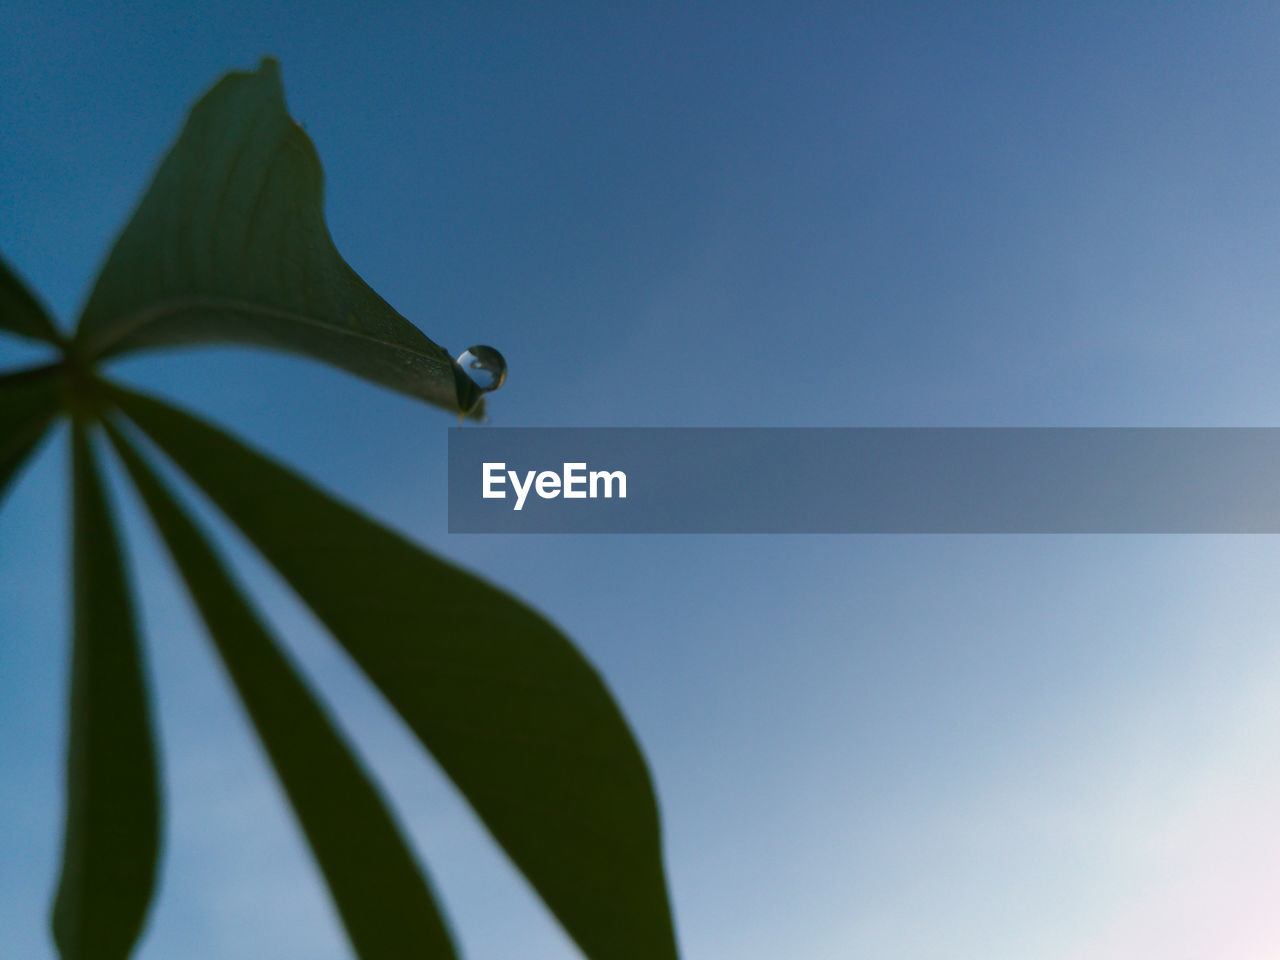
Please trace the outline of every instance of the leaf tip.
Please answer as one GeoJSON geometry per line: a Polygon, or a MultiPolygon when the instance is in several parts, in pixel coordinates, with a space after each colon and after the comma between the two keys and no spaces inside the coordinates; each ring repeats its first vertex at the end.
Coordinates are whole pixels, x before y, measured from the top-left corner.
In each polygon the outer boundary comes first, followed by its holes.
{"type": "Polygon", "coordinates": [[[267,79],[280,80],[280,61],[276,57],[269,55],[263,55],[260,60],[257,73],[267,79]]]}

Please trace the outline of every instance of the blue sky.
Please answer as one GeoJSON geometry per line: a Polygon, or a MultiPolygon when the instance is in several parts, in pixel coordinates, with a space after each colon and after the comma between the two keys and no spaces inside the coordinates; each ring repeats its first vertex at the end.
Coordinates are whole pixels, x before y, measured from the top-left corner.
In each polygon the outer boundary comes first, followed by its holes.
{"type": "MultiPolygon", "coordinates": [[[[1280,13],[1263,4],[893,5],[662,5],[641,13],[568,4],[544,13],[493,6],[64,4],[12,1],[0,18],[0,248],[66,323],[76,316],[97,267],[194,99],[225,70],[279,56],[291,109],[315,141],[326,169],[329,226],[347,260],[400,311],[452,350],[483,341],[504,350],[512,372],[489,409],[499,425],[1276,425],[1280,248],[1280,13]]],[[[638,732],[658,781],[677,924],[686,958],[862,957],[1264,958],[1279,952],[1280,764],[1277,544],[1269,537],[450,537],[445,531],[445,415],[304,360],[234,348],[146,355],[117,364],[118,376],[204,412],[425,544],[528,598],[566,628],[606,676],[638,732]]],[[[161,892],[139,958],[346,957],[342,935],[266,767],[133,498],[116,484],[142,595],[162,731],[169,818],[161,892]]],[[[29,468],[0,515],[0,956],[51,958],[46,916],[57,864],[67,621],[64,436],[29,468]]],[[[222,538],[267,611],[367,756],[426,860],[469,958],[572,958],[575,951],[411,738],[280,583],[229,530],[222,538]]],[[[6,339],[0,367],[29,362],[38,352],[6,339]]]]}

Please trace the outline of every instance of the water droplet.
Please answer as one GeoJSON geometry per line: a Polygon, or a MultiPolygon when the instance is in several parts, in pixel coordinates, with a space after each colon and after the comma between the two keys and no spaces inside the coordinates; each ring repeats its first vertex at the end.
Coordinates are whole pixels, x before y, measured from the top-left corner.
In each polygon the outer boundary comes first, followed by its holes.
{"type": "Polygon", "coordinates": [[[506,362],[500,352],[490,346],[476,345],[467,349],[456,359],[459,365],[480,391],[488,392],[497,390],[505,380],[507,368],[506,362]]]}

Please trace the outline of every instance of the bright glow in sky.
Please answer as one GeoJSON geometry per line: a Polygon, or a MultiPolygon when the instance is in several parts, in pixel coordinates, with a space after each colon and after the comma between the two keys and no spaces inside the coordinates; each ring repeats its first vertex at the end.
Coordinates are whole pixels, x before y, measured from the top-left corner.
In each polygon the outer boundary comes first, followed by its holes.
{"type": "MultiPolygon", "coordinates": [[[[647,12],[430,10],[411,4],[89,4],[9,0],[0,19],[0,250],[69,323],[99,263],[194,99],[225,70],[279,56],[291,109],[315,141],[327,171],[329,223],[340,250],[372,286],[439,343],[498,345],[512,369],[490,415],[500,425],[1277,425],[1280,294],[1280,14],[1265,4],[986,5],[984,13],[931,5],[673,5],[647,12]]],[[[689,960],[853,957],[1260,960],[1280,955],[1280,653],[1280,543],[1269,537],[450,537],[445,531],[445,415],[309,362],[239,349],[147,355],[117,365],[119,376],[207,414],[425,544],[525,596],[563,626],[603,671],[640,736],[658,785],[680,942],[689,960]]],[[[140,960],[347,956],[347,949],[301,840],[137,504],[116,484],[144,604],[162,731],[168,818],[162,885],[140,960]]],[[[58,435],[4,503],[0,532],[0,957],[52,958],[46,920],[58,859],[67,615],[64,439],[58,435]]],[[[273,575],[226,529],[223,539],[259,599],[386,785],[472,958],[569,959],[573,948],[400,724],[273,575]]],[[[33,351],[2,340],[0,368],[30,361],[33,351]]]]}

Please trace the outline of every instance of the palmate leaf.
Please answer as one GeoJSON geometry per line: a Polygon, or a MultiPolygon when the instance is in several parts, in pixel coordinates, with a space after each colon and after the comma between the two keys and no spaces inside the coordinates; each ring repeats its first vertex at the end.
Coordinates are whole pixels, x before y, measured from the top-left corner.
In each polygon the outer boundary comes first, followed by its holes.
{"type": "Polygon", "coordinates": [[[108,424],[108,432],[185,581],[225,667],[273,765],[323,873],[356,954],[364,960],[448,960],[456,956],[443,919],[427,883],[378,792],[327,715],[259,619],[198,526],[124,436],[108,424]]]}
{"type": "Polygon", "coordinates": [[[63,864],[52,917],[54,937],[63,960],[125,960],[142,929],[154,888],[160,839],[160,799],[148,695],[131,596],[111,512],[84,422],[77,418],[71,431],[73,478],[73,643],[67,764],[67,793],[63,864]]]}
{"type": "Polygon", "coordinates": [[[47,366],[0,376],[0,504],[10,482],[42,438],[61,406],[63,394],[56,366],[47,366]]]}
{"type": "Polygon", "coordinates": [[[181,134],[114,247],[85,308],[76,336],[76,349],[89,360],[145,348],[215,342],[255,344],[304,354],[453,411],[481,415],[480,393],[445,350],[426,337],[365,284],[336,251],[324,221],[322,169],[311,140],[287,113],[277,61],[265,58],[256,72],[230,72],[195,105],[181,134]]]}
{"type": "Polygon", "coordinates": [[[0,256],[0,330],[5,330],[26,337],[57,343],[61,338],[45,310],[4,260],[0,256]]]}
{"type": "Polygon", "coordinates": [[[600,678],[559,631],[521,602],[432,556],[209,425],[156,400],[113,388],[110,397],[218,506],[286,579],[389,700],[439,762],[579,946],[591,960],[671,960],[676,952],[662,863],[658,813],[648,770],[626,723],[600,678]]]}
{"type": "MultiPolygon", "coordinates": [[[[453,359],[377,296],[338,255],[323,221],[321,168],[309,139],[286,113],[277,63],[266,59],[255,72],[229,74],[201,99],[107,261],[70,343],[13,273],[0,262],[0,330],[50,341],[64,352],[58,365],[0,378],[0,494],[58,412],[71,412],[74,489],[74,625],[63,867],[54,909],[54,937],[65,960],[125,960],[143,928],[155,881],[160,805],[147,693],[130,592],[113,521],[85,424],[102,413],[103,384],[92,371],[106,358],[148,348],[219,342],[263,345],[303,354],[453,411],[483,416],[481,393],[453,359]]],[[[156,401],[107,387],[106,392],[220,507],[292,585],[430,750],[576,942],[592,960],[673,960],[676,948],[662,864],[658,813],[648,770],[626,723],[599,677],[558,630],[525,605],[428,554],[218,431],[156,401]]],[[[449,935],[424,878],[373,784],[194,523],[126,438],[109,428],[166,541],[315,852],[353,944],[362,957],[453,957],[449,935]]]]}

